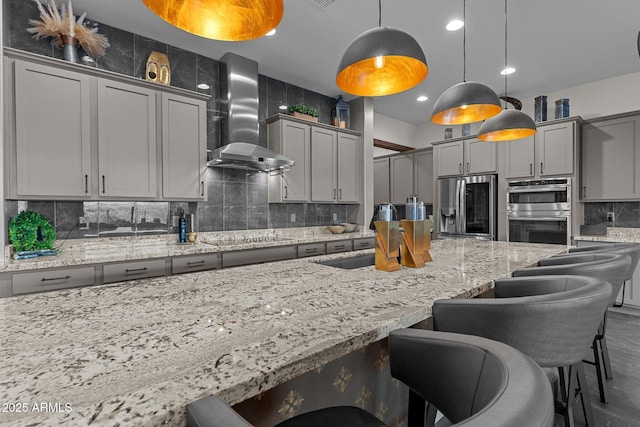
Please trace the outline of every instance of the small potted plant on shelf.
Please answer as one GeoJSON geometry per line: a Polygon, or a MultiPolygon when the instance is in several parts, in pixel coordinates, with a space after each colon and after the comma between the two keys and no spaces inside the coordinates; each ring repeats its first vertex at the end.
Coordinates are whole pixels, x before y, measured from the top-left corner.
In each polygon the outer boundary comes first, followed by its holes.
{"type": "Polygon", "coordinates": [[[318,113],[316,109],[299,104],[295,104],[290,106],[288,110],[291,115],[302,119],[314,122],[318,122],[318,113]]]}

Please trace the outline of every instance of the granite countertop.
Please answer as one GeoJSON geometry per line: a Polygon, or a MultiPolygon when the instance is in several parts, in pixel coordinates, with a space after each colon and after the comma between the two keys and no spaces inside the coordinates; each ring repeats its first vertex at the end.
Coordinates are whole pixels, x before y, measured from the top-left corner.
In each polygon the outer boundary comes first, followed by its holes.
{"type": "Polygon", "coordinates": [[[574,241],[612,242],[621,243],[640,243],[640,228],[607,227],[607,235],[578,235],[574,236],[574,241]]]}
{"type": "Polygon", "coordinates": [[[180,244],[176,242],[177,234],[127,237],[107,237],[87,239],[74,239],[56,243],[56,247],[61,249],[60,255],[17,260],[12,259],[6,247],[5,254],[5,264],[0,266],[0,272],[19,271],[46,268],[65,267],[91,264],[198,254],[251,249],[266,247],[358,238],[376,236],[373,232],[360,226],[357,232],[333,234],[325,227],[307,227],[305,228],[271,229],[244,231],[214,232],[199,233],[196,244],[180,244]]]}
{"type": "MultiPolygon", "coordinates": [[[[186,403],[214,393],[232,405],[387,336],[391,330],[411,326],[429,317],[434,299],[473,296],[491,288],[493,279],[510,275],[513,270],[534,265],[538,260],[567,250],[566,246],[483,241],[468,239],[433,240],[431,252],[434,261],[419,269],[406,268],[390,273],[376,270],[373,266],[345,271],[313,262],[322,259],[350,257],[352,252],[84,288],[0,299],[0,379],[0,402],[23,405],[27,413],[0,412],[0,425],[184,425],[186,403]],[[50,404],[48,413],[34,412],[33,405],[50,404]]],[[[374,253],[369,249],[358,253],[374,253]]]]}

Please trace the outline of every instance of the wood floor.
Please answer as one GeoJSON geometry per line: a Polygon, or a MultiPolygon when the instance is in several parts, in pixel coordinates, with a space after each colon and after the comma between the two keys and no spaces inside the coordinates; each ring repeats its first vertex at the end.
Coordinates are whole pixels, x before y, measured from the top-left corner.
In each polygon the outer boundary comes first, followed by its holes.
{"type": "MultiPolygon", "coordinates": [[[[608,404],[600,403],[594,366],[584,364],[593,408],[596,427],[640,427],[640,310],[616,310],[609,313],[606,333],[613,374],[613,379],[606,382],[608,404]]],[[[576,427],[585,426],[580,409],[575,410],[576,427]]],[[[556,417],[554,426],[565,426],[562,418],[556,417]]]]}

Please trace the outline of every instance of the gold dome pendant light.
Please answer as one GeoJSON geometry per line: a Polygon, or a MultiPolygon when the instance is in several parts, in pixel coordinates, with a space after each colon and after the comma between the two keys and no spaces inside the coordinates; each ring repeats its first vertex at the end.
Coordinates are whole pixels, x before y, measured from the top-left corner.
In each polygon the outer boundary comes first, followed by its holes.
{"type": "Polygon", "coordinates": [[[258,38],[277,27],[283,16],[284,10],[283,0],[141,0],[145,5],[158,16],[172,25],[190,33],[206,38],[225,41],[244,41],[258,38]]]}
{"type": "MultiPolygon", "coordinates": [[[[505,102],[505,109],[495,116],[485,121],[481,126],[479,130],[478,139],[482,141],[491,141],[495,142],[516,140],[528,137],[533,135],[537,132],[535,123],[531,117],[518,109],[512,110],[507,110],[507,105],[505,102]]],[[[505,66],[504,70],[505,80],[505,98],[508,99],[507,92],[507,28],[507,0],[504,1],[505,15],[505,66]]]]}
{"type": "Polygon", "coordinates": [[[411,36],[403,31],[395,28],[381,26],[381,0],[379,0],[379,18],[378,27],[366,31],[353,40],[344,53],[339,64],[336,79],[337,86],[342,90],[348,93],[359,96],[380,96],[389,95],[405,91],[419,84],[428,75],[428,67],[424,53],[417,41],[411,36]]]}
{"type": "Polygon", "coordinates": [[[463,0],[463,82],[456,84],[445,91],[436,101],[432,113],[432,122],[445,125],[458,124],[465,124],[485,120],[498,114],[502,109],[500,100],[496,93],[487,86],[479,82],[466,82],[466,0],[463,0]]]}

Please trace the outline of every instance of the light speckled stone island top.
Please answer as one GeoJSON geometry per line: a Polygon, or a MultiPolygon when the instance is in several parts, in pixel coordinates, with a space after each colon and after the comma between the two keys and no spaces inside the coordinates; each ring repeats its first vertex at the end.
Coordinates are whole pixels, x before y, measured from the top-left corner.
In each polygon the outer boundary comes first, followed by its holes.
{"type": "Polygon", "coordinates": [[[0,425],[184,425],[186,403],[214,393],[232,405],[386,336],[392,330],[413,325],[429,317],[435,298],[472,297],[492,287],[492,279],[509,275],[513,270],[533,265],[540,259],[567,250],[564,246],[453,239],[432,241],[432,262],[420,269],[403,268],[393,273],[378,271],[373,267],[343,270],[317,264],[316,260],[353,256],[346,253],[69,290],[0,299],[0,384],[0,401],[10,410],[0,413],[0,425]],[[49,404],[49,412],[33,412],[34,405],[49,404]],[[16,413],[17,404],[28,412],[16,413]]]}

